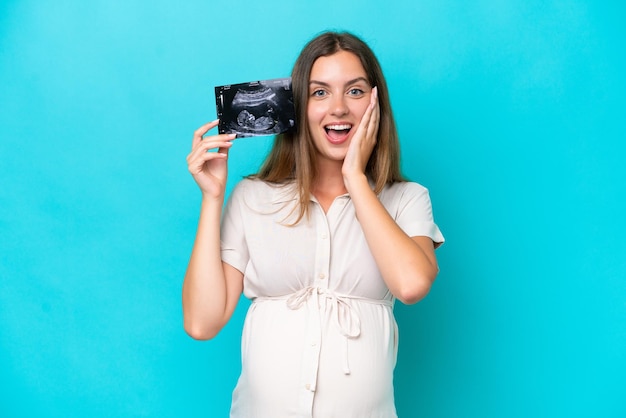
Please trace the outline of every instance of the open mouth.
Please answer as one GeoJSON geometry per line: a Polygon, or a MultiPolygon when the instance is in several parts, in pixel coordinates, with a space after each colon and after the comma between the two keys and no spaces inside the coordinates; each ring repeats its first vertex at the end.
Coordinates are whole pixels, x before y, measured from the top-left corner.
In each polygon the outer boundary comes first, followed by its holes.
{"type": "Polygon", "coordinates": [[[332,124],[330,125],[326,125],[324,128],[329,139],[334,142],[341,142],[347,138],[352,128],[352,124],[332,124]]]}

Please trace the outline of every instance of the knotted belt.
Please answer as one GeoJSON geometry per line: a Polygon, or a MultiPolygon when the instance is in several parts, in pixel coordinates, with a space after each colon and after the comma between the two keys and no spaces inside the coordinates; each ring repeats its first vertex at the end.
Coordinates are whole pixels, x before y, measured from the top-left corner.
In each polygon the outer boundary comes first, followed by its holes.
{"type": "MultiPolygon", "coordinates": [[[[254,301],[273,300],[286,300],[286,304],[289,309],[296,310],[307,304],[313,298],[318,311],[321,305],[329,303],[337,330],[344,337],[343,352],[343,368],[344,374],[350,374],[349,360],[348,355],[348,339],[359,338],[361,331],[361,322],[359,317],[350,303],[351,300],[387,306],[392,307],[394,303],[390,300],[382,299],[373,299],[350,295],[340,294],[328,289],[312,286],[308,286],[288,295],[280,297],[258,297],[254,301]]],[[[322,319],[318,316],[318,322],[322,319]]]]}

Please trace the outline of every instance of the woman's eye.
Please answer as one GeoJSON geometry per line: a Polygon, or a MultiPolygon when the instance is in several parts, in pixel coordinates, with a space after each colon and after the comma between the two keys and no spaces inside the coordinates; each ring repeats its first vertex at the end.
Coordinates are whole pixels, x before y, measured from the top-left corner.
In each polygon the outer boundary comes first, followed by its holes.
{"type": "Polygon", "coordinates": [[[323,90],[314,90],[312,94],[313,97],[323,97],[325,95],[325,91],[323,90]]]}
{"type": "Polygon", "coordinates": [[[359,96],[365,93],[364,92],[364,91],[358,88],[353,88],[348,91],[349,96],[350,95],[355,96],[359,96]]]}

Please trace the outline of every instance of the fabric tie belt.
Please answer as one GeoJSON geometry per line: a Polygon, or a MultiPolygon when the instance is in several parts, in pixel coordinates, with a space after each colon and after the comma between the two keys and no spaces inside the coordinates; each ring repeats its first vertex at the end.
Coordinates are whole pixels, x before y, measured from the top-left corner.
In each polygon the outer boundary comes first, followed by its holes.
{"type": "MultiPolygon", "coordinates": [[[[275,300],[286,300],[286,304],[289,309],[297,310],[313,301],[316,307],[318,312],[322,304],[330,303],[330,307],[336,328],[344,338],[343,351],[343,368],[344,374],[350,374],[348,358],[348,339],[359,338],[361,331],[361,322],[357,313],[350,303],[350,300],[392,307],[394,301],[383,299],[373,299],[350,295],[340,294],[328,289],[312,286],[308,286],[288,295],[280,297],[257,297],[254,301],[275,300]]],[[[318,321],[322,320],[318,314],[318,321]]]]}

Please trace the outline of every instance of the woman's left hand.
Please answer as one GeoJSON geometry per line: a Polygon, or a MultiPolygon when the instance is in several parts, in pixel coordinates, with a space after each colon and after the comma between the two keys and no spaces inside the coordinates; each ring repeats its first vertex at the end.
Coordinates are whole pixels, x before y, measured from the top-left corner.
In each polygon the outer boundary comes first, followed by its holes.
{"type": "Polygon", "coordinates": [[[379,118],[380,112],[378,100],[377,87],[374,87],[371,92],[370,102],[352,139],[345,157],[342,168],[342,172],[345,182],[355,175],[363,175],[371,154],[376,143],[379,126],[379,118]]]}

